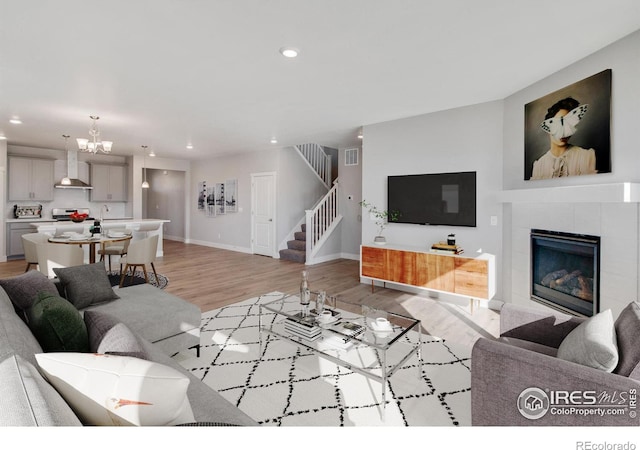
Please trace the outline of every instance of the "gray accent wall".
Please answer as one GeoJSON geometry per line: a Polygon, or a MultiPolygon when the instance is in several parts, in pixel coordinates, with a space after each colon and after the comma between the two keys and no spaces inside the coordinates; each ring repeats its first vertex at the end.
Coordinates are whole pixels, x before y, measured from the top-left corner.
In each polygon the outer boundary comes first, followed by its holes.
{"type": "MultiPolygon", "coordinates": [[[[362,158],[362,198],[382,209],[387,209],[387,176],[394,175],[471,171],[477,171],[477,227],[428,226],[408,224],[389,224],[384,232],[387,242],[399,245],[417,246],[428,250],[434,242],[446,240],[448,234],[455,233],[458,244],[471,256],[484,252],[496,255],[497,281],[497,299],[501,295],[499,289],[501,268],[502,206],[496,199],[496,194],[502,187],[502,121],[503,105],[502,101],[486,103],[418,116],[364,127],[362,158]],[[496,217],[497,225],[491,225],[491,216],[496,217]]],[[[376,233],[376,225],[367,212],[362,210],[362,243],[371,243],[376,233]]]]}

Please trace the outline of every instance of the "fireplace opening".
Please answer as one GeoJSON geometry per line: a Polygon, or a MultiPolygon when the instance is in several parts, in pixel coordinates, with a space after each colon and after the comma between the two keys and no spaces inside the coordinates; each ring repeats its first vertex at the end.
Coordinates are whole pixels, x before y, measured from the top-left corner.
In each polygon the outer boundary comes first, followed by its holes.
{"type": "Polygon", "coordinates": [[[531,232],[531,296],[533,300],[563,312],[578,316],[591,317],[599,312],[599,277],[600,237],[534,229],[531,232]]]}

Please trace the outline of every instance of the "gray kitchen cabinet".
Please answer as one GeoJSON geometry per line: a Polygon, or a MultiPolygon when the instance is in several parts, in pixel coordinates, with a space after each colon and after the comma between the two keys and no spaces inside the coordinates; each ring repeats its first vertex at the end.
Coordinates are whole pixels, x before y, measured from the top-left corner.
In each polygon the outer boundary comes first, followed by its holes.
{"type": "Polygon", "coordinates": [[[54,160],[12,156],[8,156],[8,201],[51,201],[54,197],[54,160]]]}
{"type": "Polygon", "coordinates": [[[127,202],[127,191],[126,187],[127,173],[127,166],[121,165],[97,164],[91,163],[91,184],[94,188],[91,192],[91,201],[127,202]]]}
{"type": "Polygon", "coordinates": [[[24,234],[37,232],[32,226],[27,223],[9,223],[7,229],[7,258],[24,256],[24,251],[22,241],[22,235],[24,234]]]}

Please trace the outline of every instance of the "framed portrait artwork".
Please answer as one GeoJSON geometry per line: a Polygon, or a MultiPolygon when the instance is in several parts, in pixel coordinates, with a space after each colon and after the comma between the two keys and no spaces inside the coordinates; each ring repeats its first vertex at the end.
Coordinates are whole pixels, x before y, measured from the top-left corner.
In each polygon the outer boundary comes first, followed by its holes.
{"type": "Polygon", "coordinates": [[[611,172],[610,124],[611,120],[611,90],[612,70],[608,69],[531,102],[525,105],[524,180],[533,180],[557,178],[584,175],[591,175],[611,172]]]}

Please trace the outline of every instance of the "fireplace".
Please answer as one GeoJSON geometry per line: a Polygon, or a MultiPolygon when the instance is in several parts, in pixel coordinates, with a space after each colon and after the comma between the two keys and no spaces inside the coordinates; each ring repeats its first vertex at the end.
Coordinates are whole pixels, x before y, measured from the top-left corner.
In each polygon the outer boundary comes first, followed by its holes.
{"type": "Polygon", "coordinates": [[[551,231],[531,229],[531,298],[535,301],[569,314],[586,317],[590,317],[599,312],[599,279],[600,237],[551,231]]]}

